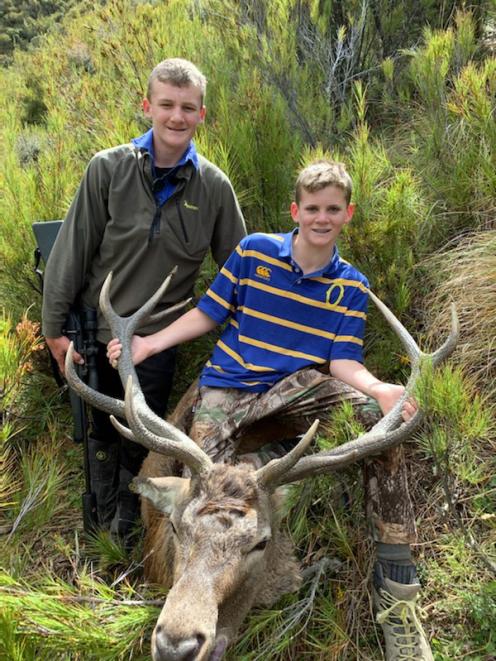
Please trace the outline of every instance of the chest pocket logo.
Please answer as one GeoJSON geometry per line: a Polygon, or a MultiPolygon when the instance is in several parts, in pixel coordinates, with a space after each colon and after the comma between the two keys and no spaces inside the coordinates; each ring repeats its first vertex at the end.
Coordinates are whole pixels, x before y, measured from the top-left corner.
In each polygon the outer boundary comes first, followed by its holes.
{"type": "Polygon", "coordinates": [[[271,276],[271,269],[268,267],[260,265],[259,264],[256,268],[256,275],[266,280],[270,280],[271,276]]]}
{"type": "Polygon", "coordinates": [[[328,289],[326,293],[326,304],[331,308],[337,308],[342,299],[344,295],[344,286],[341,284],[333,283],[328,289]]]}

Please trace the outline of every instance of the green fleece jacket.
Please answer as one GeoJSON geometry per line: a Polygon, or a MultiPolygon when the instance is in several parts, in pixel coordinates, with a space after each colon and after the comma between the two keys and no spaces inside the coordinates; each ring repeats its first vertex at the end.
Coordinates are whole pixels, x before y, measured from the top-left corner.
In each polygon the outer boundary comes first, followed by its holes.
{"type": "MultiPolygon", "coordinates": [[[[156,306],[155,313],[191,296],[203,260],[209,249],[220,268],[246,232],[243,217],[229,179],[219,168],[200,156],[198,170],[189,162],[178,171],[176,190],[162,207],[158,207],[152,192],[151,156],[130,143],[99,152],[91,160],[54,245],[46,267],[42,316],[43,332],[46,337],[59,337],[70,307],[77,298],[85,305],[98,309],[98,296],[108,272],[113,271],[111,301],[118,314],[127,316],[135,311],[151,296],[174,266],[178,265],[178,270],[161,302],[156,306]]],[[[106,343],[111,338],[108,326],[99,310],[97,340],[106,343]]],[[[158,324],[150,324],[139,329],[139,333],[145,335],[156,331],[179,316],[179,312],[158,324]]]]}

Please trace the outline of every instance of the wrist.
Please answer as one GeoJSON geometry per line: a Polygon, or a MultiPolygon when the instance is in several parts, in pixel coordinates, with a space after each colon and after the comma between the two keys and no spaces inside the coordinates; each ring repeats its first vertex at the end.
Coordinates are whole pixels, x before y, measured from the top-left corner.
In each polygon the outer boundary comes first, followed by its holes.
{"type": "Polygon", "coordinates": [[[368,386],[366,394],[376,399],[380,398],[384,384],[382,381],[377,380],[370,384],[368,386]]]}
{"type": "Polygon", "coordinates": [[[142,340],[142,351],[144,359],[148,358],[158,353],[164,349],[160,345],[160,343],[155,334],[143,337],[142,340]]]}

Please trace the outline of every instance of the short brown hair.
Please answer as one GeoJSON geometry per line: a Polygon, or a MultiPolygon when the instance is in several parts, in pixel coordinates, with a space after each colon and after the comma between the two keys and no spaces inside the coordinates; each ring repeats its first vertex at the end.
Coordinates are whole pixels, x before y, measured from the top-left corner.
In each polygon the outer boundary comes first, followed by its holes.
{"type": "Polygon", "coordinates": [[[156,65],[149,76],[146,97],[151,101],[152,89],[155,79],[161,82],[170,83],[178,87],[185,87],[191,85],[196,87],[200,90],[202,103],[206,92],[207,79],[194,64],[187,60],[180,58],[169,58],[156,65]]]}
{"type": "Polygon", "coordinates": [[[299,174],[296,182],[295,191],[295,200],[298,205],[303,191],[312,192],[318,191],[329,186],[334,186],[343,190],[346,200],[346,204],[350,203],[352,191],[352,181],[343,163],[321,159],[313,162],[306,166],[299,174]]]}

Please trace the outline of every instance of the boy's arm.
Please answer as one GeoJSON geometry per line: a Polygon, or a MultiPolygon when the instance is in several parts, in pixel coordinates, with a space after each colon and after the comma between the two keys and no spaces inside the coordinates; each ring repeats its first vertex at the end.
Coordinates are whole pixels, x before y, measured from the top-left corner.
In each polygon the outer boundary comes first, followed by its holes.
{"type": "MultiPolygon", "coordinates": [[[[60,230],[46,265],[44,276],[44,285],[42,309],[42,330],[50,350],[63,374],[65,358],[70,341],[61,333],[70,308],[83,287],[92,261],[102,240],[108,218],[107,198],[111,175],[107,162],[98,153],[90,161],[60,230]]],[[[74,362],[83,362],[81,355],[76,353],[74,362]]]]}
{"type": "MultiPolygon", "coordinates": [[[[148,336],[142,337],[135,335],[132,339],[132,354],[134,364],[138,364],[150,356],[177,345],[201,336],[216,328],[217,322],[196,307],[184,314],[171,324],[162,330],[148,336]]],[[[107,355],[111,364],[116,368],[117,360],[121,353],[122,346],[119,340],[114,338],[107,344],[107,355]]]]}
{"type": "MultiPolygon", "coordinates": [[[[131,345],[134,364],[139,364],[149,356],[205,334],[224,322],[235,308],[236,290],[241,250],[240,246],[233,252],[205,295],[200,300],[197,307],[184,314],[174,322],[162,330],[146,337],[133,336],[131,345]]],[[[113,367],[117,367],[117,360],[121,353],[122,345],[118,339],[112,339],[107,346],[107,356],[113,367]]]]}
{"type": "MultiPolygon", "coordinates": [[[[346,359],[338,359],[330,361],[330,372],[332,376],[342,381],[355,388],[366,395],[375,399],[380,407],[383,414],[387,414],[403,394],[405,389],[400,385],[383,382],[373,375],[364,365],[357,361],[346,359]]],[[[417,409],[414,400],[407,400],[404,404],[402,411],[403,418],[407,420],[411,418],[417,409]]]]}

